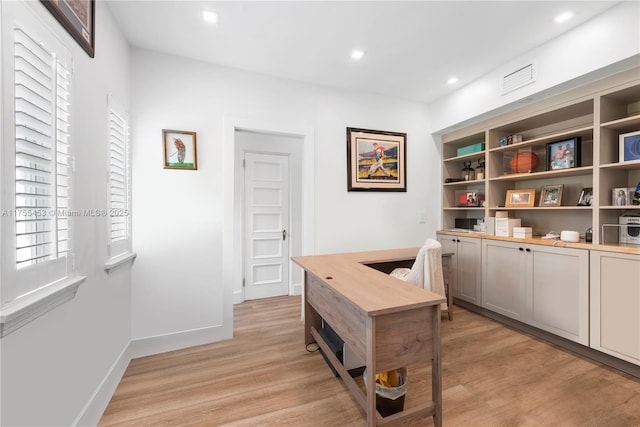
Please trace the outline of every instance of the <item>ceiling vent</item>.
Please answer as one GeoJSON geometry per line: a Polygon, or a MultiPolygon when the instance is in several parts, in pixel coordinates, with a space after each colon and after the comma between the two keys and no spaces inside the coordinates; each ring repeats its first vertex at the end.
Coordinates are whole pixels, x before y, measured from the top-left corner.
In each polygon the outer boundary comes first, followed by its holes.
{"type": "Polygon", "coordinates": [[[529,64],[503,77],[503,89],[502,93],[503,95],[522,87],[535,81],[534,74],[534,69],[533,64],[529,64]]]}

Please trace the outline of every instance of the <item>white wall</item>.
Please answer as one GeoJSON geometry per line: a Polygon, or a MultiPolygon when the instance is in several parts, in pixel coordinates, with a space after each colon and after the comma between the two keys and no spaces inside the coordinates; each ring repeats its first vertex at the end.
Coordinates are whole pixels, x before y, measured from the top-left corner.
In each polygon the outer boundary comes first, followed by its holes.
{"type": "MultiPolygon", "coordinates": [[[[79,217],[75,223],[74,243],[77,271],[88,277],[78,290],[76,298],[1,339],[1,425],[12,426],[69,426],[76,420],[89,424],[97,422],[103,408],[91,399],[119,361],[130,340],[130,266],[122,266],[108,275],[103,268],[107,257],[107,218],[79,217]]],[[[129,104],[129,48],[103,2],[96,2],[96,57],[92,60],[63,29],[39,2],[28,2],[47,26],[51,26],[73,53],[75,64],[74,91],[76,165],[74,203],[77,209],[107,209],[106,179],[107,161],[107,93],[112,93],[124,106],[129,104]]]]}
{"type": "Polygon", "coordinates": [[[429,111],[432,132],[443,132],[455,125],[466,124],[502,112],[501,107],[513,108],[521,100],[531,102],[566,90],[623,70],[640,64],[640,3],[636,1],[626,1],[555,39],[505,64],[499,64],[495,70],[463,87],[457,91],[430,104],[429,111]],[[533,62],[536,75],[536,82],[502,96],[502,80],[504,76],[533,62]]]}
{"type": "Polygon", "coordinates": [[[418,246],[429,236],[434,236],[439,222],[440,156],[428,132],[429,126],[426,106],[381,96],[344,92],[245,72],[142,50],[132,50],[133,163],[134,247],[139,255],[133,270],[133,337],[142,343],[139,354],[171,348],[172,334],[189,330],[186,342],[202,342],[228,336],[230,324],[224,324],[225,287],[233,292],[233,283],[223,283],[221,261],[224,248],[222,243],[223,213],[223,188],[230,183],[223,182],[224,122],[227,117],[240,117],[265,123],[285,123],[292,127],[314,129],[315,149],[315,253],[418,246]],[[407,193],[347,192],[346,161],[346,130],[348,126],[407,133],[407,193]],[[175,171],[162,169],[161,132],[163,128],[197,131],[199,171],[175,171]],[[425,213],[426,223],[418,223],[421,210],[425,213]]]}

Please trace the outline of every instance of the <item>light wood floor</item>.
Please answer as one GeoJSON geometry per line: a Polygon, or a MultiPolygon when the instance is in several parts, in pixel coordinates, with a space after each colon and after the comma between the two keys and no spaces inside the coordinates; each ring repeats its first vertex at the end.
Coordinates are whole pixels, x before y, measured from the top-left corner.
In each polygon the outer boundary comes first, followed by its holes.
{"type": "MultiPolygon", "coordinates": [[[[319,354],[306,352],[303,342],[303,326],[300,320],[300,297],[281,297],[243,303],[235,306],[235,338],[231,340],[133,360],[130,364],[99,425],[112,426],[363,426],[366,418],[350,397],[340,380],[335,378],[319,354]]],[[[454,322],[442,319],[443,421],[444,426],[640,426],[640,380],[577,356],[456,306],[454,310],[454,322]]],[[[410,407],[430,395],[429,366],[425,363],[409,367],[409,380],[405,407],[410,407]]],[[[415,425],[431,426],[431,419],[415,425]]]]}

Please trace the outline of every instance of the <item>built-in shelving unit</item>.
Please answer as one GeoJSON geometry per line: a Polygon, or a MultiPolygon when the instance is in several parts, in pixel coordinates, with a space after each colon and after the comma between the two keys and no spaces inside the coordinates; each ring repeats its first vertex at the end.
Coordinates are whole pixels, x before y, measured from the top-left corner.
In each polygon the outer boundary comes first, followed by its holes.
{"type": "Polygon", "coordinates": [[[569,229],[584,233],[589,228],[593,229],[593,243],[618,243],[613,241],[600,242],[601,224],[618,223],[618,217],[625,212],[640,212],[640,206],[630,205],[629,190],[640,182],[640,159],[620,160],[619,140],[621,134],[640,131],[640,70],[636,68],[563,94],[447,134],[442,135],[443,153],[442,229],[455,229],[456,219],[481,218],[495,215],[495,211],[508,211],[510,217],[521,218],[523,226],[531,226],[537,235],[569,229]],[[569,168],[551,170],[553,143],[579,137],[580,153],[569,168]],[[536,189],[535,206],[505,208],[505,201],[508,190],[536,189]],[[538,206],[542,186],[563,185],[561,206],[538,206]],[[481,161],[485,165],[485,175],[480,179],[446,183],[447,179],[462,178],[461,170],[470,162],[475,169],[481,161]],[[582,190],[591,188],[593,193],[592,206],[577,206],[582,190]],[[458,157],[458,149],[483,142],[484,150],[458,157]],[[619,206],[613,192],[626,188],[626,199],[629,205],[619,206]],[[477,198],[479,206],[465,206],[465,194],[470,194],[477,198]],[[505,145],[504,139],[512,135],[521,137],[511,139],[519,142],[505,145]],[[517,160],[528,159],[525,171],[517,160]]]}

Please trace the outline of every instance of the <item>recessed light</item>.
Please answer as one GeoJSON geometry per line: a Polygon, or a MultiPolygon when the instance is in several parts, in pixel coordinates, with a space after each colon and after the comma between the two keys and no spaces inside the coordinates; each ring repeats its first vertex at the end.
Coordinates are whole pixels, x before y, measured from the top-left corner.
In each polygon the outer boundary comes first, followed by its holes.
{"type": "Polygon", "coordinates": [[[557,23],[563,23],[569,20],[573,17],[573,12],[569,11],[567,11],[559,15],[557,15],[554,19],[554,21],[557,23]]]}
{"type": "Polygon", "coordinates": [[[459,80],[460,79],[454,76],[452,77],[451,77],[447,80],[447,84],[452,85],[458,82],[459,80]]]}
{"type": "Polygon", "coordinates": [[[202,10],[202,14],[204,21],[208,23],[217,24],[219,18],[217,13],[212,11],[206,10],[202,10]]]}
{"type": "Polygon", "coordinates": [[[353,50],[351,53],[351,58],[356,61],[362,59],[364,55],[364,51],[360,50],[353,50]]]}

